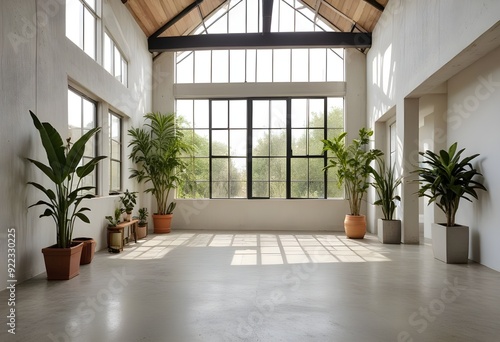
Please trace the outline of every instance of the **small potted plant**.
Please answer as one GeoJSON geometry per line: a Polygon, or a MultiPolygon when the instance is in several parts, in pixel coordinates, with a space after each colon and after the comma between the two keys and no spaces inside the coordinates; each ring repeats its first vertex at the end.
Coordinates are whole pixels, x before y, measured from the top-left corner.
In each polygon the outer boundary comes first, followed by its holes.
{"type": "Polygon", "coordinates": [[[375,149],[366,149],[369,142],[369,138],[373,135],[373,131],[362,128],[359,131],[359,138],[353,140],[350,144],[346,144],[345,140],[347,133],[345,132],[330,140],[326,139],[321,141],[324,143],[323,152],[332,152],[329,163],[324,169],[325,171],[330,168],[334,169],[337,176],[339,188],[344,185],[347,199],[350,207],[350,212],[345,218],[344,225],[347,238],[363,238],[366,232],[366,220],[365,215],[360,215],[362,200],[370,184],[368,178],[370,171],[370,164],[375,158],[383,155],[382,151],[375,149]]]}
{"type": "Polygon", "coordinates": [[[147,236],[147,219],[149,214],[147,209],[148,208],[144,207],[138,210],[139,215],[138,216],[138,220],[139,220],[137,229],[136,234],[138,239],[141,239],[147,236]]]}
{"type": "Polygon", "coordinates": [[[77,219],[90,224],[89,218],[84,214],[91,209],[81,206],[83,201],[94,196],[88,192],[96,187],[82,185],[82,179],[91,173],[95,168],[99,161],[107,157],[103,156],[94,157],[86,163],[81,165],[86,143],[99,131],[100,127],[92,129],[83,135],[75,142],[71,142],[70,138],[64,141],[54,127],[47,122],[41,122],[35,114],[29,111],[35,127],[38,131],[47,159],[47,163],[27,158],[32,163],[47,176],[48,181],[43,184],[32,182],[27,182],[42,192],[46,198],[30,206],[44,206],[45,210],[39,217],[51,217],[55,222],[57,241],[55,245],[42,249],[47,273],[47,280],[65,280],[78,276],[83,244],[79,242],[73,242],[72,237],[74,225],[77,219]],[[53,185],[45,188],[45,183],[53,185]]]}
{"type": "Polygon", "coordinates": [[[433,223],[432,228],[432,240],[434,255],[436,259],[449,263],[467,263],[469,246],[469,227],[456,224],[455,219],[461,198],[471,202],[472,198],[479,199],[476,190],[487,190],[476,177],[483,175],[472,166],[471,161],[480,154],[460,158],[465,149],[458,150],[456,141],[448,150],[440,150],[439,155],[429,150],[418,153],[423,157],[422,166],[413,172],[418,173],[421,186],[418,192],[419,197],[425,197],[429,198],[428,204],[434,203],[446,214],[447,223],[433,223]]]}
{"type": "Polygon", "coordinates": [[[137,194],[137,192],[130,192],[129,193],[128,188],[119,199],[123,206],[123,210],[126,214],[125,219],[125,221],[130,221],[132,212],[136,204],[137,194]]]}
{"type": "Polygon", "coordinates": [[[114,215],[112,216],[105,216],[109,223],[108,222],[108,227],[116,227],[120,222],[120,217],[123,212],[123,208],[121,208],[117,207],[116,209],[115,207],[114,215]]]}
{"type": "Polygon", "coordinates": [[[399,244],[401,241],[401,220],[394,219],[394,214],[396,207],[396,202],[402,201],[400,197],[397,193],[397,187],[401,184],[402,178],[396,176],[395,166],[387,167],[382,156],[376,158],[377,169],[370,166],[370,172],[373,178],[373,182],[371,184],[375,190],[378,198],[373,204],[381,207],[383,214],[383,218],[378,220],[378,237],[380,242],[388,244],[399,244]]]}

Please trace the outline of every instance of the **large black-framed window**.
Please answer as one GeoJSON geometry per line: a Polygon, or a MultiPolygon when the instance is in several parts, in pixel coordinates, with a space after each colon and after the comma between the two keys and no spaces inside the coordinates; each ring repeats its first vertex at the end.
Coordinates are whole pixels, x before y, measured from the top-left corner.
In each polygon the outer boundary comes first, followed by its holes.
{"type": "Polygon", "coordinates": [[[322,151],[322,139],[334,137],[344,131],[344,105],[342,97],[329,97],[299,98],[284,97],[279,98],[223,99],[201,99],[191,100],[177,99],[176,104],[176,113],[182,124],[185,138],[199,146],[191,162],[190,171],[194,177],[194,187],[179,190],[177,195],[181,198],[212,198],[287,199],[340,198],[344,194],[338,187],[333,170],[325,174],[323,168],[327,162],[327,157],[322,151]]]}

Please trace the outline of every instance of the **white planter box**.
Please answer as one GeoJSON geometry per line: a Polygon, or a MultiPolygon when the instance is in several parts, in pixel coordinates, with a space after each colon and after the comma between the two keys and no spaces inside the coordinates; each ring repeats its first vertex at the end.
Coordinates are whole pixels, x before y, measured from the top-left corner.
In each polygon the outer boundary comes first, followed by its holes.
{"type": "Polygon", "coordinates": [[[386,244],[401,244],[401,220],[388,220],[378,219],[378,237],[380,242],[386,244]]]}
{"type": "Polygon", "coordinates": [[[461,263],[468,263],[469,245],[469,226],[460,226],[448,227],[444,225],[433,223],[432,226],[432,243],[435,258],[446,263],[460,264],[461,263]]]}

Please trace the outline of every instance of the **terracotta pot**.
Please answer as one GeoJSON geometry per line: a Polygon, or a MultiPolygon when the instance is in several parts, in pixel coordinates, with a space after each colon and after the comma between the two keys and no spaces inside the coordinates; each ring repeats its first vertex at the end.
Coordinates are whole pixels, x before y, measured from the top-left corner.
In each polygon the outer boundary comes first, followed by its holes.
{"type": "Polygon", "coordinates": [[[362,239],[366,232],[366,219],[364,215],[358,215],[360,216],[352,215],[346,215],[344,222],[345,233],[348,238],[357,239],[362,239]]]}
{"type": "Polygon", "coordinates": [[[139,239],[145,238],[147,235],[147,224],[143,226],[138,225],[136,229],[136,238],[139,239]]]}
{"type": "Polygon", "coordinates": [[[171,221],[173,216],[172,214],[166,215],[161,215],[153,214],[154,233],[157,234],[170,233],[171,229],[170,230],[171,225],[171,221]]]}
{"type": "Polygon", "coordinates": [[[44,257],[46,267],[47,277],[48,280],[67,280],[73,278],[79,274],[81,254],[83,247],[83,243],[78,243],[74,242],[70,248],[57,248],[55,245],[41,249],[44,257]]]}
{"type": "Polygon", "coordinates": [[[92,260],[94,256],[96,243],[92,238],[82,237],[73,239],[74,242],[82,242],[83,246],[81,256],[80,265],[89,264],[92,260]]]}

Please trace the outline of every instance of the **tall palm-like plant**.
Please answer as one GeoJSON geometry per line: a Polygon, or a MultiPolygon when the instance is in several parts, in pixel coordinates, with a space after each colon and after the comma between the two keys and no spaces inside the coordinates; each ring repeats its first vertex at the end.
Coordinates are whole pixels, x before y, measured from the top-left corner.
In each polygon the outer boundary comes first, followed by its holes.
{"type": "Polygon", "coordinates": [[[151,183],[151,187],[145,190],[153,195],[157,202],[157,210],[156,214],[160,215],[171,214],[175,207],[175,202],[168,203],[170,191],[183,184],[187,179],[187,174],[185,171],[187,167],[186,158],[182,158],[183,155],[191,155],[193,151],[193,146],[186,142],[181,131],[177,129],[176,119],[174,113],[166,114],[156,112],[149,113],[144,116],[148,122],[144,124],[145,128],[132,128],[127,132],[132,138],[128,146],[133,148],[129,156],[133,162],[137,164],[137,168],[132,170],[131,178],[135,178],[140,182],[151,183]]]}
{"type": "Polygon", "coordinates": [[[47,156],[48,164],[28,158],[28,160],[36,166],[52,181],[54,188],[47,188],[37,182],[28,182],[46,195],[48,201],[40,200],[29,208],[40,205],[47,207],[41,217],[52,217],[56,225],[57,235],[57,248],[70,248],[75,220],[79,219],[86,223],[91,223],[85,213],[89,208],[80,206],[84,199],[93,197],[88,191],[94,189],[94,186],[81,186],[82,179],[93,171],[100,160],[106,158],[105,156],[94,157],[84,165],[79,166],[82,159],[87,141],[100,131],[100,126],[90,130],[73,143],[68,138],[65,144],[60,135],[53,126],[46,122],[40,122],[36,115],[30,111],[33,122],[40,135],[41,141],[47,156]]]}
{"type": "Polygon", "coordinates": [[[461,155],[465,149],[462,149],[457,152],[457,143],[453,143],[448,150],[440,150],[439,155],[429,150],[418,153],[424,157],[423,166],[414,171],[419,174],[419,183],[422,185],[418,192],[419,197],[425,197],[429,198],[429,204],[434,203],[445,213],[448,227],[455,226],[455,217],[459,207],[461,198],[471,202],[471,197],[477,199],[478,197],[476,190],[487,190],[479,181],[473,180],[474,177],[483,175],[472,166],[471,161],[480,154],[477,154],[461,159],[461,155]]]}
{"type": "Polygon", "coordinates": [[[373,135],[373,131],[363,128],[359,130],[359,138],[354,140],[347,146],[345,140],[347,133],[345,132],[330,140],[326,139],[321,141],[324,143],[323,152],[331,151],[332,155],[329,160],[329,164],[323,169],[334,168],[336,172],[338,181],[339,188],[345,183],[345,189],[350,208],[351,215],[359,216],[360,214],[362,200],[370,184],[368,178],[370,171],[370,163],[377,157],[384,154],[378,149],[374,149],[366,150],[369,143],[369,138],[373,135]]]}
{"type": "Polygon", "coordinates": [[[395,166],[386,166],[385,161],[380,157],[376,158],[377,165],[377,169],[370,166],[370,172],[373,177],[373,181],[371,184],[374,188],[377,194],[378,199],[373,203],[376,205],[381,206],[384,218],[384,220],[393,220],[394,214],[396,207],[396,201],[401,201],[400,196],[396,194],[397,188],[401,183],[402,178],[396,176],[395,166]]]}

